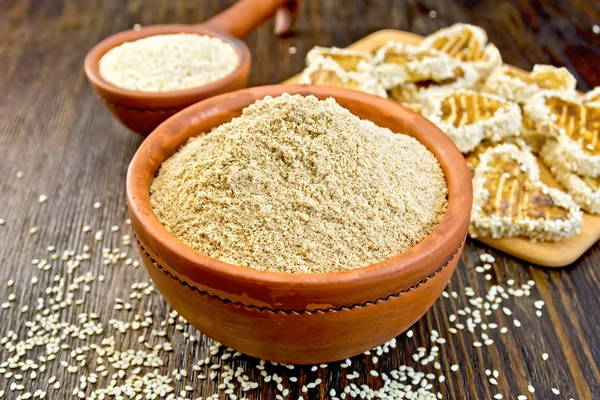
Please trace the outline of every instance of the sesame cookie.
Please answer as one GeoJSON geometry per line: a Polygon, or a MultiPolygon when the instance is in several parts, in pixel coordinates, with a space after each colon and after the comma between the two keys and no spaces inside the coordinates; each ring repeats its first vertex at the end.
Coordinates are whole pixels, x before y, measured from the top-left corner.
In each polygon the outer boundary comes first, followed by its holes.
{"type": "MultiPolygon", "coordinates": [[[[555,162],[549,165],[551,171],[556,180],[561,184],[579,206],[587,212],[595,214],[600,214],[600,177],[593,178],[579,175],[568,170],[560,163],[555,162]]],[[[544,147],[544,151],[545,159],[556,160],[558,156],[553,154],[558,147],[555,141],[549,141],[544,147]]]]}
{"type": "Polygon", "coordinates": [[[559,93],[568,92],[572,92],[575,90],[576,80],[570,72],[564,67],[560,68],[548,65],[535,65],[531,72],[525,72],[509,66],[502,66],[496,69],[487,80],[481,90],[491,93],[493,93],[524,105],[532,96],[541,91],[547,91],[559,93]]]}
{"type": "Polygon", "coordinates": [[[480,157],[480,161],[475,169],[473,181],[474,200],[471,225],[468,231],[471,237],[485,236],[495,238],[521,236],[527,237],[532,240],[553,241],[561,240],[579,233],[583,224],[582,213],[579,207],[569,195],[557,189],[548,187],[540,181],[538,167],[535,158],[531,152],[524,150],[513,144],[503,144],[489,149],[480,157]]]}
{"type": "Polygon", "coordinates": [[[496,46],[488,42],[487,34],[482,28],[468,24],[458,23],[446,28],[442,29],[426,37],[420,46],[423,48],[432,48],[446,53],[455,59],[468,64],[474,68],[479,74],[483,78],[487,77],[494,69],[502,64],[502,59],[499,51],[496,46]]]}
{"type": "Polygon", "coordinates": [[[421,48],[416,46],[390,41],[377,51],[373,59],[374,71],[382,84],[386,89],[390,89],[398,85],[409,82],[414,82],[430,80],[439,81],[451,78],[455,75],[454,69],[455,65],[447,54],[433,49],[421,48]]]}
{"type": "Polygon", "coordinates": [[[528,145],[524,141],[524,140],[518,137],[511,137],[499,142],[495,142],[486,140],[481,143],[472,151],[465,155],[465,160],[472,174],[479,163],[481,155],[485,153],[488,149],[492,148],[508,143],[515,145],[524,151],[528,151],[528,145]]]}
{"type": "Polygon", "coordinates": [[[552,152],[542,150],[541,154],[545,162],[550,166],[558,162],[567,169],[580,175],[595,177],[600,175],[600,143],[599,139],[600,133],[600,103],[582,104],[576,95],[544,93],[542,92],[530,99],[524,107],[525,114],[534,121],[537,131],[543,133],[548,137],[556,139],[554,143],[548,144],[553,150],[552,152]]]}
{"type": "Polygon", "coordinates": [[[471,90],[461,89],[439,93],[428,98],[423,110],[423,114],[447,134],[454,142],[462,153],[470,152],[485,139],[493,141],[499,141],[505,138],[518,135],[521,124],[521,111],[518,105],[497,96],[485,93],[481,93],[471,90]]]}
{"type": "Polygon", "coordinates": [[[320,58],[315,61],[305,68],[301,75],[299,83],[304,84],[325,85],[346,88],[365,92],[386,98],[388,94],[376,78],[367,72],[347,72],[331,59],[325,58],[320,58]]]}
{"type": "Polygon", "coordinates": [[[325,47],[315,46],[306,54],[306,65],[309,66],[323,58],[329,59],[335,62],[346,72],[352,72],[369,70],[372,57],[371,53],[333,47],[325,47]]]}
{"type": "Polygon", "coordinates": [[[441,81],[427,80],[402,84],[396,86],[388,90],[389,97],[396,101],[403,103],[424,103],[428,97],[447,91],[449,89],[455,90],[460,89],[471,89],[477,87],[479,74],[473,68],[467,64],[455,64],[452,77],[441,81]]]}

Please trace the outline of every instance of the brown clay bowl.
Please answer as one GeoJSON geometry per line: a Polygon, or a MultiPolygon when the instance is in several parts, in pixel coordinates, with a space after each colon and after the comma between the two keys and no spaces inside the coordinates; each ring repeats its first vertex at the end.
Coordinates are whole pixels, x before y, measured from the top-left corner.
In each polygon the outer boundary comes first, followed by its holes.
{"type": "Polygon", "coordinates": [[[106,106],[115,117],[127,127],[143,136],[147,135],[161,123],[179,111],[197,102],[216,95],[240,89],[246,86],[251,64],[251,54],[246,44],[240,40],[277,11],[277,17],[275,29],[277,34],[287,33],[292,27],[297,9],[297,1],[287,0],[241,0],[233,6],[202,24],[196,25],[181,25],[177,24],[148,26],[137,30],[124,31],[111,36],[98,43],[85,57],[84,68],[89,81],[106,106]],[[128,90],[117,87],[103,79],[99,72],[99,62],[104,54],[114,47],[150,36],[176,33],[193,33],[215,37],[231,44],[238,53],[240,61],[238,68],[231,74],[217,81],[198,87],[184,90],[164,92],[145,92],[128,90]]]}
{"type": "Polygon", "coordinates": [[[276,85],[246,89],[214,97],[189,107],[160,125],[141,145],[130,164],[127,179],[127,195],[131,222],[144,263],[154,283],[170,304],[188,321],[206,335],[225,345],[252,356],[273,361],[302,364],[329,362],[353,356],[382,344],[403,332],[425,314],[447,285],[462,251],[471,213],[472,193],[470,174],[462,155],[447,136],[423,117],[394,102],[352,90],[321,86],[276,85]],[[446,177],[449,191],[447,211],[441,222],[430,235],[408,251],[376,264],[349,271],[318,274],[292,274],[261,271],[225,263],[194,250],[169,233],[154,214],[149,199],[149,187],[162,162],[172,155],[191,137],[207,132],[239,115],[243,108],[266,96],[277,96],[283,93],[314,95],[321,99],[331,97],[354,114],[396,132],[403,132],[416,138],[437,156],[446,177]]]}

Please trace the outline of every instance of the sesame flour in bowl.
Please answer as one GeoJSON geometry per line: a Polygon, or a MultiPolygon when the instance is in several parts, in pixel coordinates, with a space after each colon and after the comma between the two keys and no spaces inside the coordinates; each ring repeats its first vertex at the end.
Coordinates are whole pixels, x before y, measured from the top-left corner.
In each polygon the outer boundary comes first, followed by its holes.
{"type": "Polygon", "coordinates": [[[413,137],[396,133],[355,116],[331,99],[320,101],[316,97],[284,94],[278,98],[267,97],[246,108],[241,116],[207,134],[192,138],[178,152],[164,162],[151,186],[151,204],[159,220],[175,236],[191,247],[214,258],[233,264],[268,271],[298,273],[316,273],[348,270],[373,264],[401,253],[417,244],[437,226],[446,211],[448,192],[443,172],[434,155],[413,137]]]}

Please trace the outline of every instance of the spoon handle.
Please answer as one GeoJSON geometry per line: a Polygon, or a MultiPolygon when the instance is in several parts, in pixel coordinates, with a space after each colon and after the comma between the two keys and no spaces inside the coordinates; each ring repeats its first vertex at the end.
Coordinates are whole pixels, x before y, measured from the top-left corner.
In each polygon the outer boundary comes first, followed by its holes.
{"type": "Polygon", "coordinates": [[[243,38],[277,11],[275,25],[275,34],[280,35],[289,33],[295,21],[298,8],[298,0],[240,0],[235,4],[202,24],[204,26],[214,30],[226,33],[239,38],[243,38]]]}

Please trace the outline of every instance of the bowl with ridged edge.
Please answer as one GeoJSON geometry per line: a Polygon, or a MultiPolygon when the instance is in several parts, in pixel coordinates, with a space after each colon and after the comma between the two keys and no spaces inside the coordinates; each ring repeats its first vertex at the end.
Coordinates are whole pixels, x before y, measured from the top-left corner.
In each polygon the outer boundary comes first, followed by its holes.
{"type": "Polygon", "coordinates": [[[227,346],[254,357],[285,363],[310,364],[336,361],[356,355],[380,345],[402,333],[423,316],[441,294],[455,270],[466,237],[472,205],[472,191],[469,170],[461,154],[448,137],[434,125],[418,114],[392,101],[356,91],[323,86],[275,85],[246,89],[214,97],[187,108],[161,124],[141,145],[130,164],[127,179],[127,196],[131,223],[142,259],[155,285],[174,309],[190,323],[206,335],[227,346]],[[190,138],[207,132],[241,114],[242,109],[267,96],[275,97],[284,93],[313,95],[320,99],[332,97],[342,106],[361,118],[370,120],[380,126],[415,137],[435,155],[443,170],[448,186],[448,207],[439,225],[419,243],[401,254],[372,265],[347,271],[312,274],[293,274],[263,271],[229,264],[200,253],[180,241],[162,225],[154,213],[150,201],[150,186],[162,163],[177,151],[190,138]]]}

